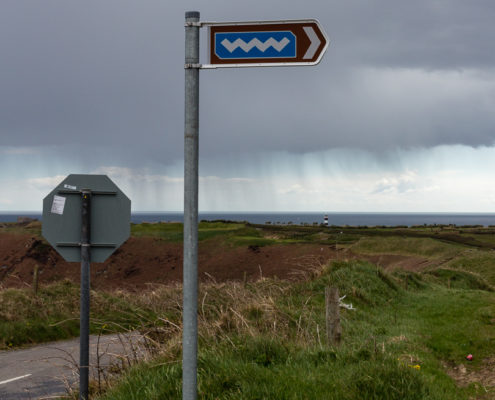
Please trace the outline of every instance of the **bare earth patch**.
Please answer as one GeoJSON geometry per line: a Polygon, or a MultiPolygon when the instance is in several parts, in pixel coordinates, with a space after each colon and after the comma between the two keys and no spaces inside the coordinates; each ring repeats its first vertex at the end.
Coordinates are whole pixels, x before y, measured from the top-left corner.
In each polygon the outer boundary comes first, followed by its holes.
{"type": "Polygon", "coordinates": [[[460,387],[465,387],[471,384],[480,384],[484,393],[476,399],[495,399],[495,357],[491,357],[483,360],[481,368],[475,370],[468,367],[468,368],[463,364],[452,366],[444,365],[449,376],[453,378],[460,387]]]}
{"type": "MultiPolygon", "coordinates": [[[[199,243],[199,279],[204,281],[213,280],[220,282],[231,280],[247,280],[252,281],[265,277],[275,277],[293,280],[300,278],[311,272],[314,268],[334,260],[364,259],[381,266],[387,270],[401,269],[415,271],[420,271],[430,265],[429,261],[420,257],[396,255],[359,255],[343,248],[336,249],[334,244],[326,245],[307,243],[277,244],[266,246],[249,245],[243,246],[230,246],[214,239],[199,243]]],[[[137,290],[155,284],[168,284],[182,281],[182,260],[183,254],[182,243],[170,243],[158,238],[146,237],[132,237],[104,263],[91,263],[91,283],[94,288],[105,289],[119,289],[137,290]]],[[[34,235],[0,232],[0,287],[27,287],[32,284],[34,267],[38,264],[40,284],[68,279],[76,283],[80,280],[80,263],[66,263],[57,252],[34,235]]]]}

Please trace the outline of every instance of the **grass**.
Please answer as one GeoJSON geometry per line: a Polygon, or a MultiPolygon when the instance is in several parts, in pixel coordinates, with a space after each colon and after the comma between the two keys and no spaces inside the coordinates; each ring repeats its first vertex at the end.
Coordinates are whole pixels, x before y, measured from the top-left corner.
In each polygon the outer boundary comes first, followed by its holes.
{"type": "Polygon", "coordinates": [[[41,221],[34,221],[25,225],[21,224],[13,223],[4,223],[0,230],[3,232],[17,234],[24,234],[28,233],[36,236],[41,237],[41,221]]]}
{"type": "MultiPolygon", "coordinates": [[[[79,335],[79,287],[68,281],[64,281],[41,287],[36,297],[30,290],[8,289],[0,291],[0,349],[7,349],[27,345],[71,338],[79,335]]],[[[117,292],[110,293],[91,291],[91,333],[98,333],[103,325],[106,325],[105,332],[122,331],[142,326],[144,321],[149,321],[156,317],[152,310],[140,307],[138,303],[128,301],[117,292]]]]}
{"type": "Polygon", "coordinates": [[[492,251],[486,251],[482,252],[473,250],[462,253],[462,255],[449,263],[449,267],[456,269],[468,270],[476,273],[482,276],[492,285],[495,285],[495,253],[492,251]]]}
{"type": "MultiPolygon", "coordinates": [[[[316,271],[303,282],[295,283],[267,279],[244,286],[238,283],[203,286],[200,295],[198,375],[199,379],[198,394],[200,399],[465,399],[480,393],[480,386],[473,385],[460,389],[445,372],[445,365],[460,365],[468,352],[476,355],[475,361],[466,367],[473,371],[483,367],[483,359],[493,355],[495,327],[492,321],[495,316],[495,293],[478,289],[449,289],[440,282],[434,282],[420,275],[416,278],[419,284],[405,286],[406,275],[391,276],[375,266],[364,262],[340,262],[316,271]],[[325,344],[324,288],[329,285],[337,286],[348,302],[353,303],[356,311],[342,310],[343,342],[338,348],[325,344]]],[[[180,338],[171,339],[173,335],[164,338],[161,355],[150,363],[138,365],[128,371],[121,380],[100,398],[106,400],[181,398],[180,338]]],[[[468,276],[458,278],[469,282],[468,276]]]]}
{"type": "MultiPolygon", "coordinates": [[[[290,354],[286,348],[274,342],[254,340],[244,342],[242,349],[236,351],[226,348],[214,351],[205,351],[198,360],[198,370],[201,378],[198,390],[199,398],[204,399],[382,399],[426,399],[430,393],[418,371],[401,365],[394,361],[380,356],[374,359],[361,361],[356,360],[346,361],[335,357],[334,353],[326,351],[296,352],[290,354]],[[393,391],[388,390],[393,387],[393,391]]],[[[144,381],[144,385],[135,386],[131,378],[120,390],[107,395],[106,399],[169,399],[178,398],[180,380],[181,376],[180,365],[151,365],[135,369],[133,377],[144,381]]]]}
{"type": "Polygon", "coordinates": [[[161,238],[168,241],[175,242],[180,242],[183,237],[183,227],[181,223],[161,223],[157,224],[131,224],[131,236],[136,237],[156,237],[161,238]]]}
{"type": "Polygon", "coordinates": [[[456,256],[467,249],[463,246],[458,244],[446,243],[435,239],[429,238],[403,237],[382,237],[376,236],[374,237],[363,237],[356,243],[350,247],[354,252],[365,254],[395,254],[417,256],[425,257],[433,259],[446,258],[451,258],[456,256]]]}
{"type": "MultiPolygon", "coordinates": [[[[183,239],[183,223],[157,223],[155,224],[131,224],[131,234],[135,237],[157,237],[170,242],[181,242],[183,239]]],[[[242,231],[246,229],[245,224],[241,224],[221,222],[211,222],[201,221],[198,226],[198,239],[201,241],[209,239],[218,236],[228,236],[232,234],[242,234],[242,231]]]]}

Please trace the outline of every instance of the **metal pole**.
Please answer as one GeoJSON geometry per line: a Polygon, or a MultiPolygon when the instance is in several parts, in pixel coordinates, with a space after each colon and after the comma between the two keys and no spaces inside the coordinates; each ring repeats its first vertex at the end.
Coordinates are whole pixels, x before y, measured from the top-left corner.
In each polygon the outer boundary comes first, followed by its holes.
{"type": "Polygon", "coordinates": [[[80,362],[79,371],[80,375],[79,400],[88,400],[89,366],[89,322],[90,300],[90,222],[91,200],[91,191],[87,189],[82,189],[82,216],[81,239],[81,277],[80,310],[80,362]]]}
{"type": "Polygon", "coordinates": [[[183,273],[183,362],[182,369],[183,373],[182,392],[182,400],[195,400],[197,396],[197,314],[198,280],[197,272],[198,258],[198,143],[199,121],[199,24],[200,13],[196,11],[185,12],[185,106],[184,147],[184,250],[183,273]]]}

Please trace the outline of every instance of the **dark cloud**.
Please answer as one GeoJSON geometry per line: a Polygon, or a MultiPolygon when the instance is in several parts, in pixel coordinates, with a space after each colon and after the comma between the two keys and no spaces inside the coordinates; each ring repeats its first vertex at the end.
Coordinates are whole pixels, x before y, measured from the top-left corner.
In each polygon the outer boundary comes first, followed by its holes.
{"type": "Polygon", "coordinates": [[[219,157],[233,153],[250,153],[270,150],[300,152],[339,147],[358,147],[378,151],[384,148],[424,146],[459,143],[477,146],[493,144],[495,92],[494,83],[495,2],[488,0],[472,2],[428,0],[404,3],[392,0],[358,1],[310,1],[295,5],[280,0],[271,2],[251,1],[244,5],[220,0],[207,2],[113,1],[64,2],[54,1],[5,0],[0,7],[0,134],[3,146],[62,146],[69,157],[86,157],[130,164],[157,163],[172,164],[182,156],[183,118],[183,22],[185,9],[200,9],[204,20],[274,19],[317,17],[331,38],[331,46],[318,67],[201,71],[201,145],[203,157],[219,157]]]}

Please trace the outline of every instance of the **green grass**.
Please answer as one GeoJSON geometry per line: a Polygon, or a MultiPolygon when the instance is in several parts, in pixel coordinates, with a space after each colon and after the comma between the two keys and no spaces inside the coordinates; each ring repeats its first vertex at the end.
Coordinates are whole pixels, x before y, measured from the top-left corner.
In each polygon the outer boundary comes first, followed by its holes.
{"type": "Polygon", "coordinates": [[[183,225],[180,223],[159,223],[155,224],[131,224],[131,235],[134,237],[158,237],[168,241],[174,242],[178,242],[182,240],[183,236],[183,225]]]}
{"type": "MultiPolygon", "coordinates": [[[[131,234],[135,237],[157,237],[170,242],[181,242],[183,239],[183,223],[156,223],[154,224],[131,224],[131,234]]],[[[241,224],[220,222],[200,222],[198,226],[198,237],[200,241],[206,240],[218,236],[227,236],[230,234],[239,232],[245,229],[245,225],[241,224]]]]}
{"type": "Polygon", "coordinates": [[[490,283],[490,284],[495,286],[495,252],[491,251],[477,251],[471,250],[464,253],[459,257],[449,263],[449,267],[456,269],[468,270],[476,273],[480,275],[490,283]]]}
{"type": "Polygon", "coordinates": [[[493,286],[479,274],[460,269],[444,268],[439,268],[425,271],[424,276],[431,281],[443,284],[443,285],[453,289],[469,289],[490,291],[494,290],[493,286]]]}
{"type": "MultiPolygon", "coordinates": [[[[342,262],[333,264],[307,281],[294,284],[275,280],[266,280],[252,284],[202,288],[205,292],[200,317],[200,340],[198,364],[199,386],[199,399],[454,399],[467,399],[477,394],[477,387],[458,388],[445,371],[444,365],[460,365],[468,353],[475,354],[475,361],[467,366],[471,372],[483,367],[482,360],[493,355],[495,331],[495,296],[493,292],[477,289],[451,289],[420,275],[390,276],[375,266],[364,262],[342,262]],[[343,340],[341,346],[335,347],[325,345],[324,288],[330,285],[337,286],[341,294],[348,295],[344,301],[355,305],[356,311],[342,310],[343,340]],[[405,290],[405,279],[412,281],[405,290]]],[[[128,371],[120,382],[100,398],[110,400],[181,398],[181,376],[180,353],[176,350],[149,363],[139,365],[128,371]]],[[[469,283],[468,276],[459,279],[469,283]]]]}
{"type": "Polygon", "coordinates": [[[429,238],[402,237],[398,236],[394,237],[384,237],[375,236],[371,237],[363,237],[355,244],[350,247],[355,252],[365,254],[393,254],[419,256],[433,259],[444,258],[451,258],[456,256],[466,249],[464,246],[458,244],[446,243],[435,239],[429,238]]]}
{"type": "MultiPolygon", "coordinates": [[[[203,352],[198,361],[198,369],[200,376],[198,394],[200,399],[331,399],[337,400],[356,399],[407,399],[416,400],[444,398],[431,393],[430,389],[423,379],[420,372],[402,365],[395,360],[380,356],[372,360],[346,360],[337,358],[332,351],[316,350],[305,352],[289,352],[286,348],[276,343],[259,340],[249,340],[244,343],[241,349],[235,351],[227,347],[203,352]]],[[[180,398],[180,388],[181,370],[179,364],[165,365],[159,363],[142,366],[133,371],[132,377],[128,377],[119,388],[104,398],[109,399],[169,399],[180,398]],[[143,383],[136,387],[136,380],[143,383]]],[[[454,391],[449,391],[452,400],[459,398],[454,391]]]]}
{"type": "Polygon", "coordinates": [[[16,223],[4,223],[2,227],[0,227],[0,232],[10,233],[17,234],[31,234],[35,236],[41,237],[41,221],[34,221],[25,225],[20,225],[16,223]]]}
{"type": "Polygon", "coordinates": [[[463,228],[460,232],[462,236],[466,236],[471,237],[481,242],[495,247],[495,231],[493,228],[469,229],[465,229],[463,228]]]}
{"type": "MultiPolygon", "coordinates": [[[[0,349],[4,349],[45,342],[71,338],[79,335],[79,287],[68,281],[64,281],[41,287],[36,297],[30,290],[8,289],[0,291],[0,349]]],[[[91,333],[99,333],[105,324],[104,332],[107,333],[127,330],[142,326],[144,321],[150,321],[156,317],[152,310],[141,307],[138,303],[129,301],[126,297],[116,293],[110,293],[91,291],[91,333]]]]}

